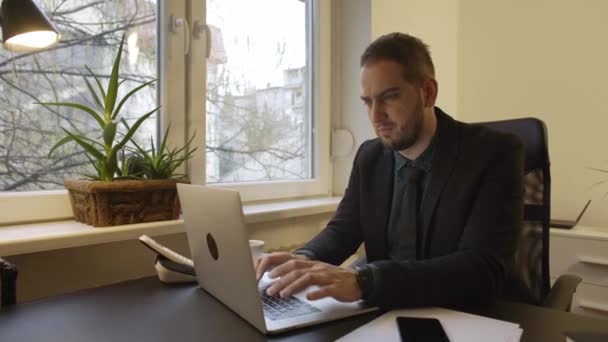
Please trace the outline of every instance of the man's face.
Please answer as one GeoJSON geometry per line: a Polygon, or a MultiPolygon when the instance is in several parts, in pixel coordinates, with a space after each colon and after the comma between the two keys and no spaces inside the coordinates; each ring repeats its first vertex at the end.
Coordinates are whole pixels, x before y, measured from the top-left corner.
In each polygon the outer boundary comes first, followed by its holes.
{"type": "Polygon", "coordinates": [[[380,60],[364,65],[361,70],[361,98],[367,107],[370,120],[377,135],[387,147],[397,151],[404,150],[412,146],[418,139],[422,129],[424,113],[421,88],[416,86],[404,79],[404,67],[396,62],[380,60]]]}

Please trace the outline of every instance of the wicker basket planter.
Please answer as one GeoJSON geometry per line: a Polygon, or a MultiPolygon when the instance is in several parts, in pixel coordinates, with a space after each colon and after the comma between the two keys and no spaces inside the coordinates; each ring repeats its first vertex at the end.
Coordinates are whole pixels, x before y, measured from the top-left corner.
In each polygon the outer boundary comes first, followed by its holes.
{"type": "Polygon", "coordinates": [[[102,181],[94,181],[75,179],[67,179],[63,183],[68,190],[74,218],[77,221],[97,227],[102,227],[146,222],[178,219],[180,212],[180,206],[176,187],[176,183],[190,183],[186,179],[178,180],[171,179],[153,180],[121,180],[108,182],[102,181]]]}

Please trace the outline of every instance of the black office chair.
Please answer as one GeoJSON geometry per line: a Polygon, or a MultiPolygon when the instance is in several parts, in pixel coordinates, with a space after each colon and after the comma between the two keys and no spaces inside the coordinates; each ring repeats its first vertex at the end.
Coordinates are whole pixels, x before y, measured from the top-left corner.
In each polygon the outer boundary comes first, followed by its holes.
{"type": "Polygon", "coordinates": [[[480,124],[494,130],[511,133],[518,136],[524,144],[525,150],[524,181],[524,221],[515,256],[513,261],[505,295],[509,299],[566,311],[570,308],[573,294],[582,279],[576,275],[563,275],[559,277],[551,289],[550,284],[549,261],[550,197],[551,180],[546,127],[542,121],[534,118],[523,118],[490,122],[484,122],[480,124]]]}
{"type": "Polygon", "coordinates": [[[4,259],[0,257],[0,307],[6,307],[10,306],[15,305],[16,301],[16,288],[17,270],[16,266],[4,259]]]}

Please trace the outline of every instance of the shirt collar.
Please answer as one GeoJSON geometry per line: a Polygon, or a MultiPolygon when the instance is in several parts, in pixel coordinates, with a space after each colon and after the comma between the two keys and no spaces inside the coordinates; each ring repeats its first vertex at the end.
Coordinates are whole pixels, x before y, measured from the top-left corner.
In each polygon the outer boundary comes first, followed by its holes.
{"type": "Polygon", "coordinates": [[[412,165],[422,170],[427,173],[431,172],[432,166],[432,162],[435,151],[437,148],[437,143],[438,137],[440,130],[439,124],[438,123],[436,131],[429,145],[426,149],[418,158],[413,161],[407,158],[397,151],[393,151],[393,153],[395,164],[395,171],[398,172],[402,168],[412,163],[412,165]]]}

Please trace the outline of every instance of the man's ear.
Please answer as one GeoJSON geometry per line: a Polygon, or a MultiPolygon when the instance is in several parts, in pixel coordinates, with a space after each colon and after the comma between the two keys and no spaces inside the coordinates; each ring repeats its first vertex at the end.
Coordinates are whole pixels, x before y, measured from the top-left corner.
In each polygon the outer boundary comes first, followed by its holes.
{"type": "Polygon", "coordinates": [[[438,93],[438,82],[432,77],[428,77],[424,82],[422,87],[423,103],[423,107],[427,108],[430,107],[434,107],[435,105],[438,93]]]}

